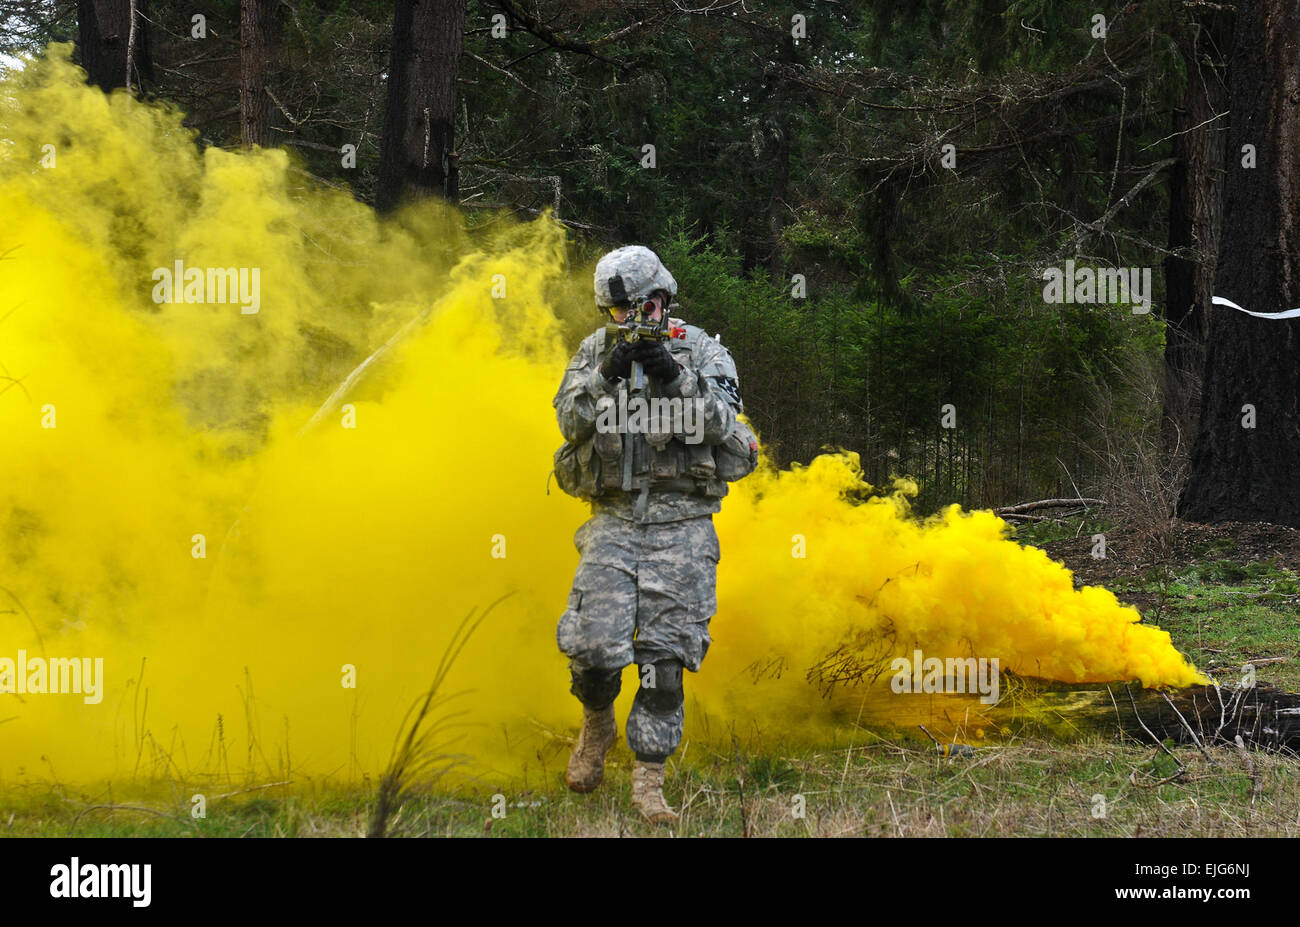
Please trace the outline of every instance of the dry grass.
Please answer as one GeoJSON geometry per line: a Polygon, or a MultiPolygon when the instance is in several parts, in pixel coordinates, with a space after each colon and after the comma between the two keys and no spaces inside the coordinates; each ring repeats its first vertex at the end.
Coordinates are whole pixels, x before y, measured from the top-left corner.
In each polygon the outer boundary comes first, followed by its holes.
{"type": "MultiPolygon", "coordinates": [[[[687,762],[672,762],[666,794],[683,816],[674,830],[642,823],[630,805],[630,756],[621,745],[612,754],[606,786],[587,796],[565,790],[557,770],[546,785],[523,792],[508,786],[453,787],[409,793],[387,820],[387,832],[417,836],[805,836],[1300,836],[1300,793],[1294,757],[1211,748],[1212,767],[1195,747],[1172,746],[1176,760],[1157,747],[1105,735],[1068,743],[1036,739],[980,748],[970,758],[940,759],[928,743],[880,740],[844,750],[788,753],[751,744],[744,753],[689,744],[687,762]]],[[[372,791],[320,785],[247,795],[211,804],[207,820],[190,821],[183,800],[144,793],[118,796],[117,802],[156,809],[161,814],[143,814],[124,808],[84,814],[91,797],[79,800],[35,789],[8,792],[0,802],[0,835],[167,835],[339,837],[365,835],[377,804],[372,791]]]]}
{"type": "Polygon", "coordinates": [[[367,835],[371,837],[384,837],[395,827],[403,805],[415,788],[432,786],[464,759],[446,751],[450,743],[446,734],[457,725],[454,720],[467,712],[440,713],[444,706],[459,695],[442,693],[452,667],[475,630],[508,595],[490,604],[477,618],[473,608],[455,630],[440,661],[429,689],[411,706],[399,727],[390,761],[381,777],[367,835]]]}
{"type": "Polygon", "coordinates": [[[1164,399],[1162,366],[1156,361],[1141,355],[1115,364],[1109,378],[1097,377],[1089,384],[1092,398],[1087,421],[1095,439],[1087,443],[1103,476],[1102,495],[1108,502],[1112,516],[1121,518],[1143,543],[1157,548],[1165,560],[1172,553],[1174,517],[1188,470],[1191,435],[1183,435],[1174,416],[1162,420],[1161,411],[1164,399]]]}

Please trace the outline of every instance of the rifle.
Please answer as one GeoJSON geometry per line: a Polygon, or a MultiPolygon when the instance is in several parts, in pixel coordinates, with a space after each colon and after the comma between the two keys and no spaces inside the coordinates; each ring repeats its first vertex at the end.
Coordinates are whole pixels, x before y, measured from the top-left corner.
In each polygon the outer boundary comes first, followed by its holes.
{"type": "Polygon", "coordinates": [[[608,322],[605,327],[607,343],[614,344],[620,342],[634,343],[644,340],[664,341],[685,337],[685,329],[677,326],[667,327],[658,323],[646,322],[638,316],[635,320],[630,314],[628,319],[623,323],[608,322]]]}
{"type": "MultiPolygon", "coordinates": [[[[666,341],[677,338],[685,338],[686,332],[684,328],[667,325],[667,307],[659,322],[646,321],[646,306],[634,306],[622,323],[608,322],[605,327],[607,344],[616,344],[620,342],[636,343],[642,341],[666,341]]],[[[634,359],[631,366],[628,388],[629,400],[644,393],[645,379],[642,364],[634,359]]],[[[634,449],[623,454],[622,490],[629,492],[633,491],[634,449]]],[[[650,480],[642,478],[637,509],[644,510],[650,480]]],[[[634,441],[631,447],[637,447],[634,441]]]]}

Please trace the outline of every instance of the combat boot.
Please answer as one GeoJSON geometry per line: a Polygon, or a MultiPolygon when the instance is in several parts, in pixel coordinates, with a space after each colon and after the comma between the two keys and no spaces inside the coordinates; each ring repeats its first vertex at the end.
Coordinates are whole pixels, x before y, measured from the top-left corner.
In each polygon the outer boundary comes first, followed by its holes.
{"type": "Polygon", "coordinates": [[[603,782],[605,756],[617,738],[617,726],[613,703],[604,710],[596,711],[584,707],[584,722],[566,771],[566,783],[571,790],[582,793],[591,792],[603,782]]]}
{"type": "Polygon", "coordinates": [[[647,821],[657,824],[669,824],[677,822],[679,818],[678,814],[667,804],[662,791],[665,773],[665,764],[644,762],[639,759],[634,766],[632,782],[632,801],[634,806],[647,821]]]}

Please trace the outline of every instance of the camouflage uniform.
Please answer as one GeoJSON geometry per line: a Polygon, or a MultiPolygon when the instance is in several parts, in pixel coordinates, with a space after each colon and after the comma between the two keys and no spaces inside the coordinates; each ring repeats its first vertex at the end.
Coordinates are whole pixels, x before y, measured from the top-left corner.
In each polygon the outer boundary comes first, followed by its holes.
{"type": "MultiPolygon", "coordinates": [[[[680,744],[684,720],[681,670],[697,671],[709,647],[708,623],[716,610],[715,579],[720,546],[711,520],[728,488],[721,473],[708,476],[712,455],[701,469],[685,470],[690,461],[748,431],[735,417],[742,409],[734,363],[727,349],[701,330],[670,318],[685,334],[666,343],[683,372],[668,384],[647,379],[645,394],[702,400],[702,442],[693,450],[677,436],[658,449],[643,435],[625,434],[617,460],[605,460],[607,476],[584,495],[592,501],[593,517],[578,529],[573,540],[581,556],[566,609],[558,624],[557,644],[569,658],[574,693],[588,709],[605,709],[618,694],[622,669],[634,661],[641,667],[641,684],[627,722],[627,742],[638,758],[661,762],[680,744]],[[621,484],[621,453],[632,453],[641,490],[625,491],[621,484]],[[670,454],[678,455],[675,469],[658,469],[670,454]]],[[[584,448],[589,459],[596,460],[598,404],[617,399],[627,381],[608,382],[599,369],[608,348],[603,327],[585,340],[569,364],[554,403],[567,448],[584,448]]]]}

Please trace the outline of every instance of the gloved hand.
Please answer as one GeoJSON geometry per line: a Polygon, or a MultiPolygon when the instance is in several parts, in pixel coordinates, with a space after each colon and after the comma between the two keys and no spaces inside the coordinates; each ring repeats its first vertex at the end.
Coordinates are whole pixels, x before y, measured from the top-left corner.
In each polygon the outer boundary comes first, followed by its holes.
{"type": "Polygon", "coordinates": [[[635,357],[636,345],[630,342],[620,341],[610,353],[600,367],[600,371],[607,381],[630,377],[631,365],[635,357]]]}
{"type": "Polygon", "coordinates": [[[644,370],[647,375],[664,382],[671,382],[680,374],[681,368],[673,358],[670,351],[662,341],[645,340],[637,343],[637,352],[634,359],[641,362],[644,370]]]}

